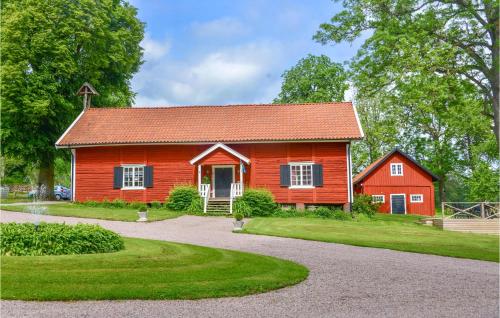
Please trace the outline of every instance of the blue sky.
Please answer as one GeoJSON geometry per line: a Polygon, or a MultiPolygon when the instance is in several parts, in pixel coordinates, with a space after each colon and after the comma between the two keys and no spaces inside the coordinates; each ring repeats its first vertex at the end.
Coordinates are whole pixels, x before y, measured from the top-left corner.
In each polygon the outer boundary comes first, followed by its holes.
{"type": "Polygon", "coordinates": [[[142,45],[145,50],[145,62],[132,81],[133,90],[137,93],[135,105],[141,106],[196,105],[218,104],[261,103],[270,102],[279,93],[282,73],[308,54],[326,54],[334,61],[343,62],[349,59],[356,53],[359,43],[323,46],[313,41],[312,37],[320,23],[327,21],[342,8],[340,4],[329,0],[317,0],[313,1],[295,0],[267,1],[261,0],[221,1],[130,0],[139,11],[139,18],[146,23],[146,34],[142,45]]]}

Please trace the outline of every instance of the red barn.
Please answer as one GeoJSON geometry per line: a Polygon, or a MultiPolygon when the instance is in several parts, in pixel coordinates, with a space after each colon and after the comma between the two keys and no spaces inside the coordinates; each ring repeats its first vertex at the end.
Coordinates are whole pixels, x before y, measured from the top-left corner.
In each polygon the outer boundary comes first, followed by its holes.
{"type": "Polygon", "coordinates": [[[273,193],[277,202],[284,204],[295,204],[299,206],[327,204],[348,207],[352,200],[351,165],[351,141],[361,139],[363,135],[355,108],[350,102],[340,103],[261,105],[199,106],[142,108],[86,108],[56,143],[56,147],[72,149],[72,186],[73,200],[82,201],[91,200],[118,199],[147,202],[165,200],[174,185],[192,184],[197,186],[201,194],[206,195],[213,199],[225,199],[239,195],[248,187],[267,188],[273,193]]]}
{"type": "Polygon", "coordinates": [[[353,179],[354,189],[356,193],[371,195],[374,202],[381,202],[380,212],[399,214],[435,215],[434,192],[434,188],[433,181],[437,181],[438,178],[431,172],[418,163],[408,155],[398,149],[395,149],[377,160],[366,168],[353,179]]]}

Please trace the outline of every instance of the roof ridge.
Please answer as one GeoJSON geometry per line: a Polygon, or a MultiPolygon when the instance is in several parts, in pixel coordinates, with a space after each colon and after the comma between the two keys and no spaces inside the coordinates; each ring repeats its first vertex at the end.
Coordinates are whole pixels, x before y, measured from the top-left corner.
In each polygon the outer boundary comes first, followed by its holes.
{"type": "Polygon", "coordinates": [[[112,109],[163,109],[186,108],[206,108],[213,107],[217,108],[224,107],[234,107],[257,106],[263,106],[267,107],[272,106],[290,106],[313,105],[332,105],[353,104],[349,100],[344,102],[330,102],[308,103],[285,103],[275,104],[271,103],[265,104],[266,103],[258,104],[236,104],[214,105],[183,105],[161,106],[116,106],[94,107],[89,108],[93,110],[112,109]]]}

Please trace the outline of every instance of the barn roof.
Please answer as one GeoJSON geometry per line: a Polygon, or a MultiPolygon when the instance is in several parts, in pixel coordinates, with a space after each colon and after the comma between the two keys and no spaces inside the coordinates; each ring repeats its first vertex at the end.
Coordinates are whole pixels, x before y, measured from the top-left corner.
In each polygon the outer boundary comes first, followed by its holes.
{"type": "Polygon", "coordinates": [[[90,108],[83,112],[79,116],[56,143],[57,147],[65,148],[106,145],[190,143],[303,141],[321,141],[352,140],[364,138],[355,108],[349,101],[341,103],[269,104],[235,105],[221,106],[193,106],[129,108],[90,108]]]}
{"type": "Polygon", "coordinates": [[[405,157],[413,163],[418,167],[431,176],[433,181],[439,180],[439,178],[429,170],[420,164],[414,159],[409,155],[397,148],[394,148],[393,150],[375,161],[358,174],[353,178],[353,184],[356,184],[360,182],[368,176],[394,154],[398,153],[405,157]]]}

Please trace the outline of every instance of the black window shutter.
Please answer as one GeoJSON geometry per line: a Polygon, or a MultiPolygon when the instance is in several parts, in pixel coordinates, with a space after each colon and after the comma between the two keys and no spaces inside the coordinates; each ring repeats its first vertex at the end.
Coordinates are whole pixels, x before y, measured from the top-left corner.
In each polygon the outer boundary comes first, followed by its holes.
{"type": "Polygon", "coordinates": [[[144,169],[144,187],[148,188],[153,187],[153,166],[145,166],[144,169]]]}
{"type": "Polygon", "coordinates": [[[321,164],[314,164],[313,167],[313,185],[316,186],[322,187],[323,185],[323,168],[321,164]]]}
{"type": "Polygon", "coordinates": [[[123,167],[114,167],[114,181],[113,188],[116,189],[120,189],[122,188],[123,178],[123,167]]]}
{"type": "Polygon", "coordinates": [[[283,186],[290,186],[290,166],[288,165],[280,165],[280,185],[283,186]]]}

